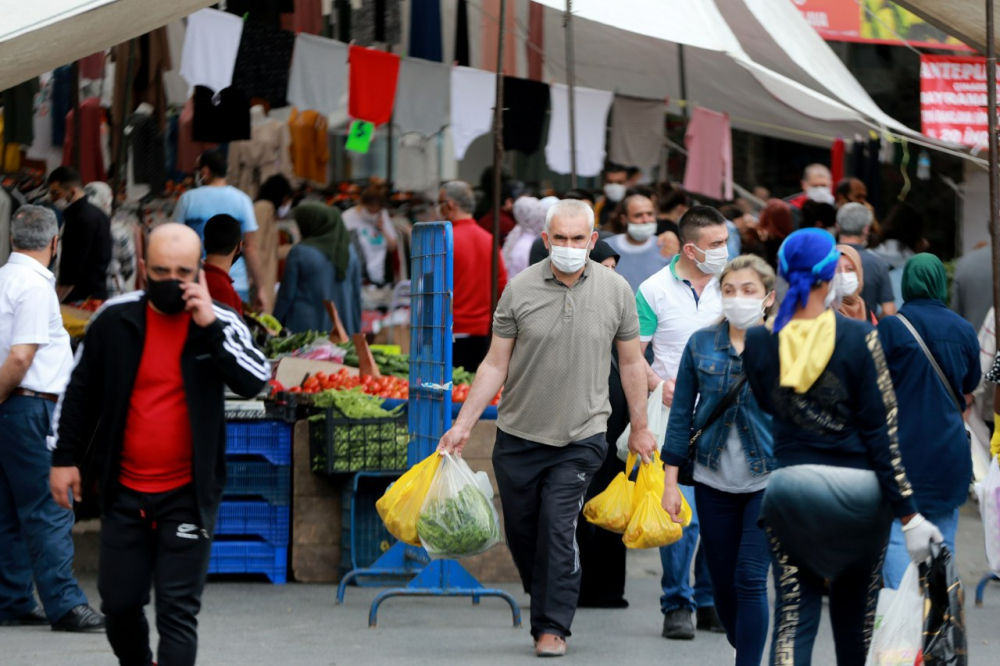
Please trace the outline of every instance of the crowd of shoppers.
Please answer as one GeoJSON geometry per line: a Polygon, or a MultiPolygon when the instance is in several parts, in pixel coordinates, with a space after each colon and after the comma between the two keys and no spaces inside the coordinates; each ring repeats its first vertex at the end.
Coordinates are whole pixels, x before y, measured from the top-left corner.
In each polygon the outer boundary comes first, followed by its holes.
{"type": "MultiPolygon", "coordinates": [[[[829,594],[838,664],[864,664],[879,587],[897,587],[908,564],[925,560],[933,541],[954,549],[959,507],[967,496],[972,467],[964,419],[994,360],[995,334],[975,336],[978,325],[991,322],[988,261],[973,253],[957,270],[949,311],[947,271],[927,249],[918,212],[900,204],[878,229],[863,182],[846,178],[835,185],[824,165],[808,166],[798,196],[734,202],[721,210],[700,204],[677,183],[644,188],[627,168],[609,167],[597,202],[584,190],[536,199],[522,184],[506,182],[501,189],[501,252],[496,285],[491,285],[492,225],[469,184],[454,180],[441,186],[431,219],[451,222],[454,242],[454,364],[478,373],[462,411],[440,443],[441,450],[460,454],[483,409],[503,387],[493,460],[511,553],[531,603],[531,631],[538,656],[565,655],[576,607],[625,608],[626,550],[620,537],[585,523],[579,510],[621,471],[615,444],[629,424],[628,449],[648,462],[665,434],[662,508],[678,523],[684,500],[694,514],[680,541],[660,549],[662,637],[691,641],[700,630],[724,633],[739,665],[761,664],[770,628],[772,663],[809,664],[824,594],[829,594]],[[669,423],[664,434],[648,431],[646,397],[660,385],[669,423]],[[775,579],[774,621],[769,620],[768,573],[775,579]]],[[[110,298],[94,318],[73,362],[58,303],[108,298],[116,246],[109,220],[110,190],[82,185],[74,170],[60,167],[47,178],[49,197],[65,219],[61,235],[52,209],[24,205],[13,218],[13,255],[0,272],[0,415],[11,431],[13,453],[0,459],[0,529],[11,545],[0,553],[0,624],[49,624],[62,631],[104,630],[121,663],[148,663],[154,658],[143,610],[155,589],[160,663],[194,663],[198,620],[222,472],[222,386],[252,396],[271,375],[240,317],[244,304],[271,313],[291,331],[330,330],[329,300],[348,334],[360,330],[364,288],[391,288],[404,272],[406,232],[393,221],[385,188],[373,183],[345,210],[297,194],[284,175],[264,182],[256,202],[226,183],[225,156],[209,150],[198,159],[198,187],[181,196],[173,223],[154,228],[137,267],[147,290],[110,298]],[[96,444],[103,525],[99,582],[103,616],[91,608],[72,575],[72,508],[81,498],[80,472],[92,436],[96,444]],[[281,241],[287,223],[294,222],[294,243],[281,241]]]]}

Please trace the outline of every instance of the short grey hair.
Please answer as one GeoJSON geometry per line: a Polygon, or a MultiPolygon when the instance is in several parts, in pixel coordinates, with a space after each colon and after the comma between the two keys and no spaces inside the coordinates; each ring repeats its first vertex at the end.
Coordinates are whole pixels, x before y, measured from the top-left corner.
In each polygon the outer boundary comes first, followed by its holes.
{"type": "Polygon", "coordinates": [[[58,223],[55,213],[50,209],[42,206],[32,205],[24,205],[18,209],[12,218],[10,231],[13,248],[17,250],[28,251],[34,251],[41,250],[47,247],[58,233],[58,223]]]}
{"type": "Polygon", "coordinates": [[[852,202],[844,205],[838,210],[836,220],[838,228],[841,234],[851,236],[859,236],[863,234],[865,228],[871,224],[873,218],[870,210],[862,204],[852,202]]]}
{"type": "Polygon", "coordinates": [[[833,178],[830,170],[826,165],[819,163],[814,163],[805,167],[803,173],[802,180],[809,180],[810,176],[815,174],[825,176],[828,178],[833,178]]]}
{"type": "Polygon", "coordinates": [[[454,180],[446,183],[442,186],[441,190],[444,194],[446,199],[452,202],[463,212],[468,213],[472,213],[475,207],[475,198],[472,188],[468,183],[458,180],[454,180]]]}
{"type": "Polygon", "coordinates": [[[571,199],[563,199],[551,206],[546,213],[545,224],[545,233],[549,234],[552,221],[556,216],[567,217],[582,217],[586,219],[591,230],[593,230],[594,224],[594,213],[592,208],[584,201],[571,199]]]}

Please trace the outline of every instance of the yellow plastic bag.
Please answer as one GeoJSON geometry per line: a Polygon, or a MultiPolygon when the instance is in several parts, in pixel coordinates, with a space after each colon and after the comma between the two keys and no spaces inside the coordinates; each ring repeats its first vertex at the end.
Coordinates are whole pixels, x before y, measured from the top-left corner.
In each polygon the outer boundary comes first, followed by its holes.
{"type": "Polygon", "coordinates": [[[443,457],[436,451],[425,459],[412,467],[395,482],[376,503],[376,509],[390,533],[402,542],[419,547],[421,543],[417,532],[417,523],[421,508],[443,457]]]}
{"type": "Polygon", "coordinates": [[[690,524],[692,517],[691,508],[683,497],[680,515],[682,523],[675,523],[662,507],[662,498],[665,481],[665,474],[656,454],[650,464],[641,464],[635,486],[635,501],[633,505],[632,518],[623,536],[623,541],[628,549],[638,549],[662,547],[677,542],[683,536],[683,528],[690,524]]]}
{"type": "Polygon", "coordinates": [[[607,487],[604,491],[587,502],[583,509],[583,514],[587,521],[611,532],[619,534],[624,533],[631,519],[635,487],[635,483],[628,479],[634,466],[636,455],[631,453],[628,456],[625,471],[618,474],[607,487]]]}

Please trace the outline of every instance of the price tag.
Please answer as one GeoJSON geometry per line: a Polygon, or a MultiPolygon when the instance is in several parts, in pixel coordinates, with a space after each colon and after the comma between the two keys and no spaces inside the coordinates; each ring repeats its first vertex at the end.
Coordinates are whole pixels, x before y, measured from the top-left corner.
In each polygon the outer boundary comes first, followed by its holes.
{"type": "Polygon", "coordinates": [[[346,144],[346,150],[359,153],[368,153],[370,149],[371,143],[374,135],[375,127],[373,123],[360,120],[354,120],[350,126],[349,135],[346,144]]]}

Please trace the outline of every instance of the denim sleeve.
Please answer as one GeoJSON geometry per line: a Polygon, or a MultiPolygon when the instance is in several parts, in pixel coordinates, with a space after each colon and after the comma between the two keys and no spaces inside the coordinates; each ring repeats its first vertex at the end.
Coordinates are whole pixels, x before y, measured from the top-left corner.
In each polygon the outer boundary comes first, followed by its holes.
{"type": "Polygon", "coordinates": [[[680,467],[685,462],[692,432],[695,402],[699,392],[699,386],[690,339],[682,356],[676,381],[673,401],[671,406],[665,442],[661,458],[666,464],[680,467]]]}

